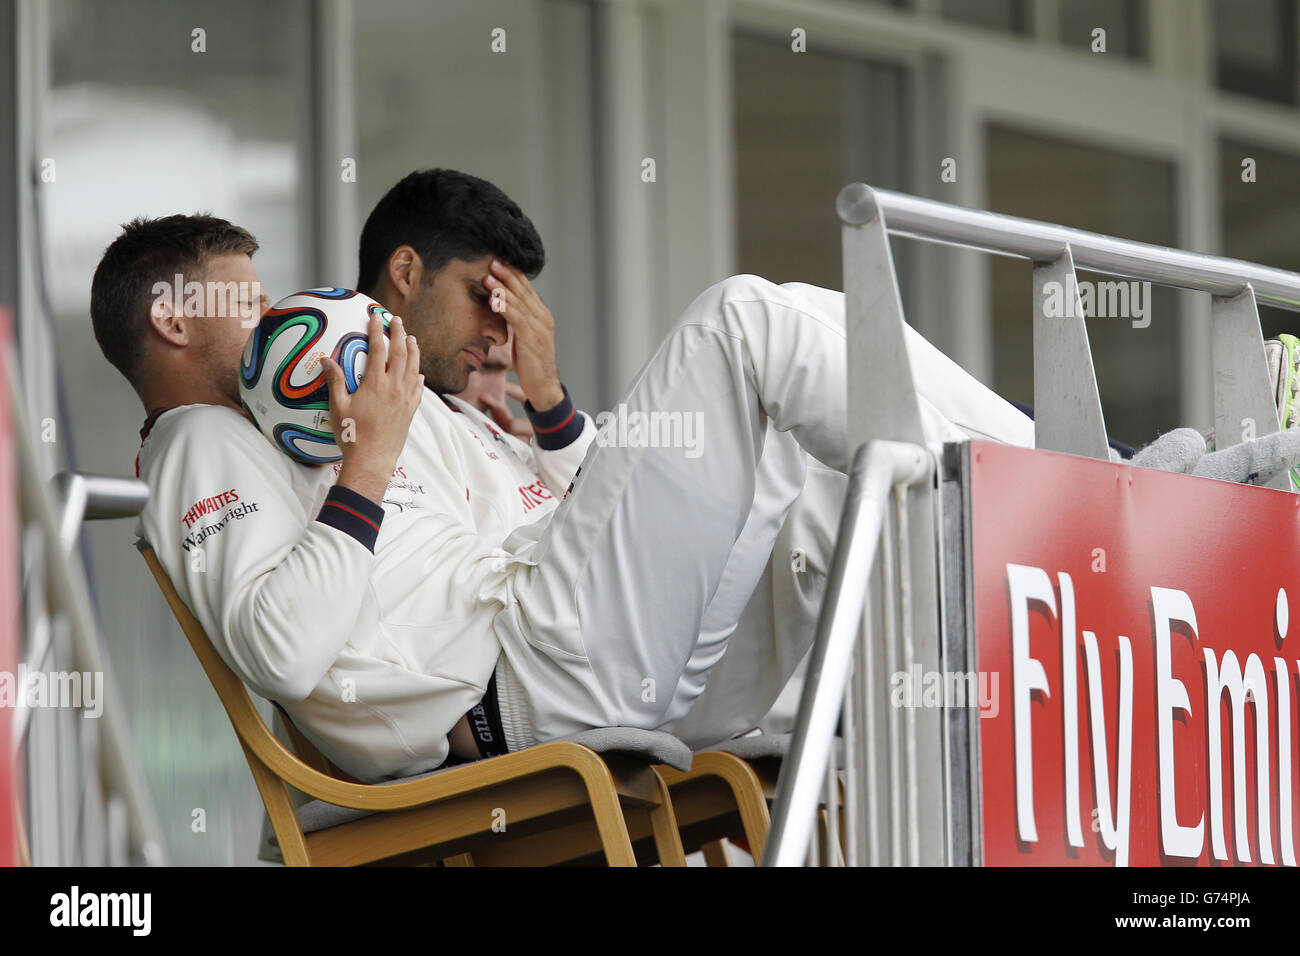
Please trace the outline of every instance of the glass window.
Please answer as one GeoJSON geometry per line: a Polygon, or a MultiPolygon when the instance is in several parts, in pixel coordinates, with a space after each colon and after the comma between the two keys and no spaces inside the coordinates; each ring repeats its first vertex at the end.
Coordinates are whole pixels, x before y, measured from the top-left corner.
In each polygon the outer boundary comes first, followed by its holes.
{"type": "Polygon", "coordinates": [[[592,9],[579,0],[485,0],[471,4],[432,4],[422,0],[373,0],[357,8],[356,33],[358,165],[357,222],[362,223],[372,207],[392,185],[414,169],[450,167],[490,180],[514,200],[537,227],[546,248],[547,265],[536,281],[536,288],[556,318],[557,348],[564,381],[579,407],[598,408],[615,401],[603,379],[596,280],[599,257],[596,235],[592,9]],[[492,52],[493,30],[501,29],[505,52],[492,52]]]}
{"type": "Polygon", "coordinates": [[[942,0],[941,10],[943,17],[965,24],[1017,34],[1029,34],[1031,25],[1028,0],[942,0]]]}
{"type": "MultiPolygon", "coordinates": [[[[1175,245],[1174,170],[1169,164],[1092,145],[1056,139],[996,125],[987,130],[990,210],[1160,245],[1175,245]]],[[[1161,432],[1185,423],[1180,419],[1178,298],[1174,290],[1151,285],[1140,292],[1146,315],[1114,315],[1124,304],[1118,294],[1104,296],[1097,286],[1087,325],[1107,428],[1111,437],[1135,445],[1145,444],[1161,432]]],[[[991,256],[996,390],[1006,398],[1029,404],[1033,403],[1032,267],[1023,260],[991,256]]],[[[1108,282],[1111,277],[1079,272],[1079,282],[1108,282]]],[[[1129,310],[1135,314],[1137,299],[1130,299],[1129,310]]]]}
{"type": "Polygon", "coordinates": [[[261,242],[256,265],[272,299],[291,291],[304,277],[307,253],[301,212],[306,188],[297,162],[308,135],[308,8],[304,0],[270,4],[247,0],[204,7],[178,5],[167,0],[124,0],[109,5],[85,0],[60,0],[51,7],[51,90],[47,104],[49,148],[56,178],[42,193],[47,217],[45,236],[53,270],[61,279],[50,288],[58,312],[83,315],[89,299],[90,278],[101,253],[124,221],[135,216],[206,210],[247,227],[261,242]]]}
{"type": "MultiPolygon", "coordinates": [[[[1222,201],[1223,255],[1300,273],[1300,237],[1296,232],[1295,199],[1300,193],[1300,157],[1225,138],[1220,144],[1220,189],[1222,201]],[[1243,182],[1243,162],[1247,159],[1254,160],[1254,182],[1243,182]]],[[[1300,314],[1271,307],[1260,307],[1261,326],[1266,339],[1282,333],[1300,334],[1300,314]]]]}
{"type": "MultiPolygon", "coordinates": [[[[308,4],[303,0],[267,4],[253,0],[181,5],[165,0],[59,0],[50,4],[50,83],[40,147],[49,163],[39,191],[48,290],[57,330],[59,357],[79,470],[131,475],[144,413],[133,390],[102,356],[89,329],[90,279],[104,249],[131,217],[209,211],[251,229],[262,245],[253,260],[273,299],[304,282],[308,212],[300,160],[307,152],[309,94],[308,4]]],[[[121,521],[88,523],[88,572],[109,660],[122,698],[108,705],[125,707],[143,773],[155,799],[171,863],[182,865],[248,865],[256,860],[262,807],[245,760],[210,684],[130,540],[130,526],[121,521]],[[204,832],[192,829],[191,807],[205,810],[204,832]]]]}
{"type": "Polygon", "coordinates": [[[1296,0],[1216,0],[1214,7],[1214,36],[1218,86],[1224,90],[1291,105],[1297,103],[1297,23],[1296,0]]]}
{"type": "MultiPolygon", "coordinates": [[[[738,238],[738,272],[761,275],[774,282],[800,281],[835,289],[843,289],[840,223],[833,204],[840,189],[856,180],[889,189],[909,190],[911,170],[905,109],[908,76],[902,68],[843,56],[814,53],[792,54],[786,42],[739,34],[733,40],[738,238]]],[[[907,240],[891,244],[906,300],[907,240]]]]}
{"type": "Polygon", "coordinates": [[[1091,50],[1093,45],[1093,31],[1099,27],[1105,30],[1106,52],[1140,59],[1147,55],[1147,5],[1145,0],[1069,0],[1060,4],[1061,42],[1068,47],[1091,50]]]}

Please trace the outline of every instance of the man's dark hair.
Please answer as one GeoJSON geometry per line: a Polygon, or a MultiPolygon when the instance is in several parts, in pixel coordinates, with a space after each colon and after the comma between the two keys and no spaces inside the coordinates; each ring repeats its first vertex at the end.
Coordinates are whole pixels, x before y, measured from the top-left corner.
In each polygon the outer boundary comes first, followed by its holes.
{"type": "Polygon", "coordinates": [[[157,296],[152,289],[157,282],[174,283],[175,274],[186,275],[186,282],[200,278],[211,258],[241,253],[251,256],[259,248],[256,239],[246,230],[220,218],[201,213],[190,216],[174,215],[155,219],[137,218],[125,224],[122,232],[107,248],[93,276],[90,308],[94,334],[104,356],[135,386],[139,375],[150,309],[157,296]]]}
{"type": "Polygon", "coordinates": [[[493,184],[481,178],[450,169],[433,169],[412,172],[391,188],[369,214],[360,237],[358,291],[373,295],[394,249],[406,244],[415,249],[430,277],[454,259],[474,260],[490,254],[519,270],[531,280],[539,274],[545,263],[544,247],[537,230],[518,205],[493,184]]]}

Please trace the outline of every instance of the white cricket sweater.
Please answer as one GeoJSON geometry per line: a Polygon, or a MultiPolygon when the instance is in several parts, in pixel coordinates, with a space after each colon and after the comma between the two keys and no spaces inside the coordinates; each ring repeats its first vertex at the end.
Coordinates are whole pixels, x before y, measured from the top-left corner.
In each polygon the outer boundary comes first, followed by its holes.
{"type": "Polygon", "coordinates": [[[597,429],[588,416],[574,410],[568,395],[560,408],[530,416],[544,443],[563,447],[547,449],[503,433],[471,405],[425,391],[381,507],[335,483],[341,466],[302,466],[277,449],[239,411],[219,405],[187,405],[153,411],[143,429],[136,471],[152,492],[136,529],[152,544],[162,565],[226,663],[257,693],[282,705],[305,735],[336,765],[364,782],[418,773],[438,767],[448,756],[450,730],[484,695],[502,649],[491,624],[498,611],[513,604],[512,573],[525,564],[543,526],[567,491],[597,429]]]}

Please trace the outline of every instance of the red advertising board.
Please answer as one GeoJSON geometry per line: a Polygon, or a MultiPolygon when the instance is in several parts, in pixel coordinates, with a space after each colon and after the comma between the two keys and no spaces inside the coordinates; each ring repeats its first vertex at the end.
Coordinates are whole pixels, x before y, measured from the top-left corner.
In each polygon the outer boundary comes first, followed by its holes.
{"type": "Polygon", "coordinates": [[[1126,865],[1295,864],[1300,843],[1297,770],[1300,762],[1300,495],[989,443],[970,445],[970,540],[978,669],[996,692],[978,723],[983,853],[985,865],[1126,865]]]}

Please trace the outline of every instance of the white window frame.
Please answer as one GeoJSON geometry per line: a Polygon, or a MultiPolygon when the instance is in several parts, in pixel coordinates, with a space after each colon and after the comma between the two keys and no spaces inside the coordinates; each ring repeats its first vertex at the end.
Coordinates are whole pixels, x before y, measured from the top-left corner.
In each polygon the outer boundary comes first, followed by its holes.
{"type": "MultiPolygon", "coordinates": [[[[694,189],[665,192],[670,248],[656,250],[654,233],[643,223],[615,219],[617,236],[606,248],[616,272],[641,267],[657,253],[664,264],[663,287],[653,301],[641,300],[636,310],[637,334],[657,340],[691,296],[734,269],[736,254],[729,37],[737,30],[788,40],[794,25],[807,29],[809,48],[908,66],[914,78],[914,156],[935,158],[935,176],[918,178],[917,193],[975,208],[988,208],[984,134],[989,124],[1003,122],[1170,163],[1174,172],[1177,246],[1213,254],[1223,247],[1217,149],[1222,136],[1234,136],[1300,156],[1300,110],[1219,91],[1214,84],[1211,0],[1148,0],[1145,60],[1064,47],[1057,39],[1060,0],[1031,0],[1032,37],[1013,36],[942,20],[938,0],[913,0],[913,9],[898,10],[860,0],[597,0],[620,15],[631,33],[644,28],[647,16],[661,16],[669,39],[656,63],[614,57],[611,64],[627,90],[664,89],[666,148],[693,161],[694,189]],[[938,158],[950,155],[958,158],[958,182],[938,183],[938,158]]],[[[992,382],[993,337],[988,257],[977,253],[947,254],[947,281],[923,284],[933,299],[921,303],[921,330],[940,339],[945,350],[983,381],[992,382]]],[[[1204,297],[1181,296],[1180,415],[1186,423],[1208,428],[1212,421],[1209,301],[1204,297]]],[[[601,202],[627,204],[631,183],[609,183],[601,202]]],[[[827,199],[827,229],[837,229],[832,196],[827,199]]],[[[618,112],[624,104],[610,96],[602,108],[618,112]]],[[[619,135],[636,137],[624,122],[619,135]]]]}

